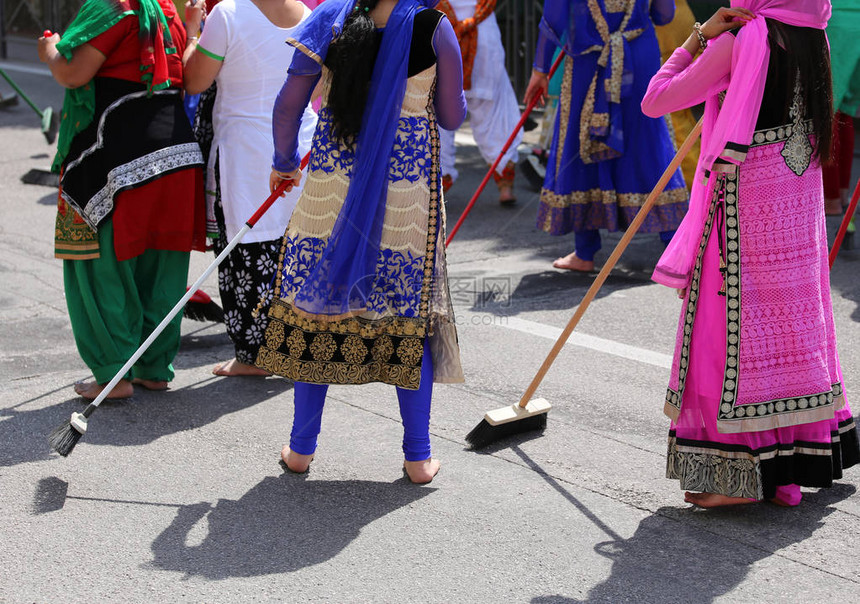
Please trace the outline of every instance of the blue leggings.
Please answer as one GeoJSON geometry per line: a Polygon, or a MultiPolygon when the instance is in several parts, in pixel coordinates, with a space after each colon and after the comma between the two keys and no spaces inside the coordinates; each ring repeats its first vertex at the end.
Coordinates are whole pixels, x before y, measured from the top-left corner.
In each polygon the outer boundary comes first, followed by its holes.
{"type": "MultiPolygon", "coordinates": [[[[433,380],[433,370],[432,357],[429,346],[429,340],[425,338],[419,390],[396,388],[404,430],[403,443],[403,452],[407,461],[422,461],[431,457],[431,451],[429,435],[429,425],[433,380]]],[[[312,455],[316,449],[318,436],[321,429],[321,419],[328,385],[294,382],[295,411],[290,441],[290,449],[302,455],[312,455]]]]}
{"type": "MultiPolygon", "coordinates": [[[[582,260],[587,261],[593,261],[595,255],[601,248],[601,239],[599,231],[595,229],[591,230],[575,231],[575,246],[576,256],[582,260]]],[[[675,231],[660,231],[660,238],[665,247],[670,242],[675,231]]]]}

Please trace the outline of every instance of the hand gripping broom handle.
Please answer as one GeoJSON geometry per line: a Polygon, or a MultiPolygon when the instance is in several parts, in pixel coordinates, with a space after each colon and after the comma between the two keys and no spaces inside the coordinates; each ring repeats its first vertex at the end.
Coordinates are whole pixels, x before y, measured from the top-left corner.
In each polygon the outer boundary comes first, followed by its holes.
{"type": "Polygon", "coordinates": [[[839,251],[850,222],[855,213],[860,197],[860,181],[859,179],[853,193],[852,198],[846,212],[836,236],[833,247],[831,248],[829,256],[829,267],[832,268],[839,251]]]}
{"type": "MultiPolygon", "coordinates": [[[[445,245],[448,246],[476,202],[478,198],[494,173],[501,160],[507,152],[526,120],[542,96],[543,95],[535,95],[531,100],[525,109],[519,121],[503,147],[501,151],[480,184],[446,239],[445,245]]],[[[565,53],[561,51],[547,74],[548,78],[551,78],[564,58],[565,53]]]]}
{"type": "Polygon", "coordinates": [[[572,332],[607,278],[632,238],[638,230],[657,198],[663,191],[668,182],[700,135],[703,123],[701,119],[688,136],[631,223],[574,313],[573,317],[569,321],[519,402],[519,407],[525,408],[572,332]]]}
{"type": "MultiPolygon", "coordinates": [[[[84,417],[88,418],[107,396],[116,385],[162,332],[170,322],[184,307],[186,303],[208,277],[240,242],[246,233],[255,226],[258,221],[282,194],[291,181],[284,180],[263,203],[223,250],[196,281],[190,286],[182,297],[149,336],[98,395],[87,407],[83,413],[84,417]]],[[[307,164],[310,156],[309,152],[302,160],[301,165],[302,170],[307,164]]]]}

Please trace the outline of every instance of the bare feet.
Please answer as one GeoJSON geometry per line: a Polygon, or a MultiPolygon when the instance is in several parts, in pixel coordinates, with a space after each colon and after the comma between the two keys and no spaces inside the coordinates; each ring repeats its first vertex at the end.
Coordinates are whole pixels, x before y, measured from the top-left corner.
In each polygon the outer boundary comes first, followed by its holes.
{"type": "Polygon", "coordinates": [[[510,186],[503,186],[499,188],[499,203],[502,205],[512,205],[516,203],[516,198],[513,193],[513,188],[510,186]]]}
{"type": "Polygon", "coordinates": [[[283,463],[289,471],[300,474],[308,472],[310,464],[314,457],[314,455],[305,455],[299,454],[291,450],[288,445],[285,445],[281,452],[281,458],[283,463]]]}
{"type": "MultiPolygon", "coordinates": [[[[98,384],[96,381],[88,382],[81,382],[74,383],[74,390],[77,394],[86,399],[91,401],[97,398],[107,384],[98,384]]],[[[110,400],[130,398],[133,394],[134,390],[131,382],[122,378],[107,396],[106,399],[110,400]]]]}
{"type": "Polygon", "coordinates": [[[219,376],[258,376],[265,377],[273,375],[269,372],[251,365],[249,365],[234,359],[220,363],[213,368],[212,374],[219,376]]]}
{"type": "Polygon", "coordinates": [[[148,390],[155,391],[164,391],[168,389],[168,382],[165,380],[156,381],[158,380],[151,380],[140,378],[134,378],[131,383],[135,385],[140,385],[148,390]]]}
{"type": "Polygon", "coordinates": [[[425,484],[431,482],[435,476],[439,471],[441,465],[439,461],[430,457],[429,459],[421,461],[404,461],[404,470],[411,482],[415,484],[425,484]]]}
{"type": "Polygon", "coordinates": [[[843,211],[843,203],[841,198],[834,198],[830,199],[825,199],[824,206],[826,215],[841,215],[843,211]]]}
{"type": "Polygon", "coordinates": [[[556,259],[553,263],[554,268],[562,269],[581,272],[590,272],[594,270],[594,261],[586,261],[576,256],[576,252],[575,251],[566,256],[556,259]]]}
{"type": "Polygon", "coordinates": [[[732,497],[714,493],[710,493],[704,492],[700,493],[694,492],[685,492],[685,502],[704,508],[715,508],[720,507],[756,503],[755,499],[739,497],[732,497]]]}

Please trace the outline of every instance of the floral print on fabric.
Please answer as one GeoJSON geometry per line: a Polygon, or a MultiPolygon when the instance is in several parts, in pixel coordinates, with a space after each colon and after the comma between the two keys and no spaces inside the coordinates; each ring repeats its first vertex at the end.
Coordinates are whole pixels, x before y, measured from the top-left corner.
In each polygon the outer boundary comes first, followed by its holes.
{"type": "MultiPolygon", "coordinates": [[[[398,123],[388,177],[390,182],[406,181],[412,183],[430,180],[433,156],[427,151],[430,147],[430,123],[425,117],[402,116],[398,123]]],[[[310,171],[319,170],[327,174],[339,173],[351,178],[354,160],[354,152],[331,138],[331,112],[327,107],[320,110],[310,161],[310,171]]]]}
{"type": "MultiPolygon", "coordinates": [[[[371,310],[380,314],[392,313],[405,317],[418,317],[424,274],[425,257],[413,255],[410,251],[401,252],[388,249],[381,249],[377,262],[376,274],[370,277],[374,281],[368,305],[371,310]]],[[[285,239],[282,277],[277,297],[284,298],[292,298],[302,286],[315,266],[325,247],[326,241],[318,238],[302,237],[296,235],[285,239]]],[[[296,297],[299,307],[302,299],[296,297]]]]}

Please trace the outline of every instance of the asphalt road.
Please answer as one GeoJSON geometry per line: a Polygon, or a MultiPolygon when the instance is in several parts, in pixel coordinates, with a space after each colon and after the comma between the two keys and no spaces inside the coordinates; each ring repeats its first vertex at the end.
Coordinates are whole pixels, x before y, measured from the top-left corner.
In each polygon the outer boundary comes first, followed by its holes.
{"type": "MultiPolygon", "coordinates": [[[[802,506],[791,510],[763,504],[711,512],[684,505],[678,484],[664,478],[667,421],[661,411],[679,306],[673,293],[648,281],[661,247],[656,235],[638,235],[537,392],[552,403],[547,431],[505,441],[479,454],[466,449],[464,436],[488,410],[516,402],[594,277],[554,271],[549,262],[572,248],[572,237],[552,238],[534,229],[537,195],[520,179],[515,208],[499,208],[492,190],[486,192],[448,251],[466,384],[436,386],[431,429],[435,456],[442,460],[442,471],[428,487],[411,486],[401,475],[400,428],[394,388],[381,385],[331,388],[316,460],[308,476],[283,475],[276,461],[292,421],[291,385],[283,379],[219,378],[210,374],[213,364],[232,355],[223,326],[185,320],[176,380],[166,393],[138,392],[130,402],[105,404],[91,419],[89,433],[66,460],[49,451],[45,435],[83,405],[70,386],[89,375],[76,351],[64,304],[61,263],[52,254],[55,190],[19,181],[30,168],[47,167],[53,152],[39,133],[37,116],[24,104],[0,112],[0,512],[0,601],[7,602],[534,602],[776,602],[853,601],[860,598],[860,497],[860,470],[852,469],[832,489],[806,492],[802,506]]],[[[833,272],[834,307],[847,392],[860,388],[859,252],[843,252],[833,272]]],[[[467,134],[459,138],[462,177],[448,197],[449,225],[455,221],[483,174],[482,161],[467,134]]],[[[61,90],[45,75],[9,71],[39,105],[61,106],[61,90]]],[[[212,256],[193,255],[191,274],[201,273],[212,256]]],[[[618,236],[607,237],[598,262],[606,258],[618,236]]],[[[217,295],[214,279],[204,289],[217,295]]]]}

